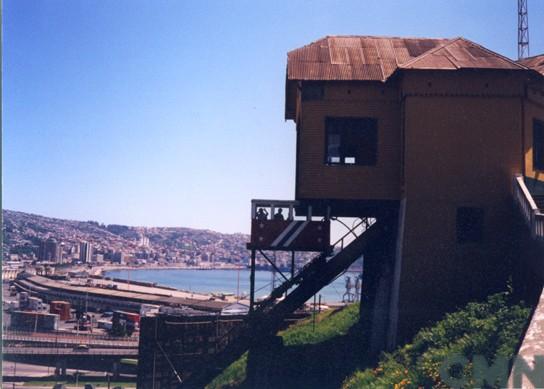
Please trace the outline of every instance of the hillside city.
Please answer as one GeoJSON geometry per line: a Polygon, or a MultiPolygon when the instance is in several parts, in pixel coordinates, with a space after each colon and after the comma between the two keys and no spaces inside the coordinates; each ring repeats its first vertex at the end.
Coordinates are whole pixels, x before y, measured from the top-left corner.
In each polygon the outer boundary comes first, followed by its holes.
{"type": "MultiPolygon", "coordinates": [[[[94,221],[78,221],[47,217],[18,211],[3,210],[3,260],[5,265],[18,266],[24,264],[51,265],[57,268],[68,268],[72,265],[107,266],[107,265],[148,267],[157,266],[220,268],[231,267],[244,267],[248,265],[249,255],[246,245],[250,236],[241,233],[227,234],[213,231],[179,227],[135,227],[113,224],[107,225],[94,221]]],[[[279,269],[289,268],[290,254],[286,252],[273,255],[279,269]]],[[[296,260],[297,266],[301,266],[310,258],[312,254],[298,253],[296,260]]],[[[270,266],[263,257],[257,257],[257,268],[270,271],[270,266]]]]}
{"type": "Polygon", "coordinates": [[[208,230],[202,230],[179,227],[134,227],[119,225],[107,225],[92,221],[78,221],[53,218],[3,209],[3,245],[4,261],[30,261],[51,262],[56,264],[101,263],[113,263],[131,265],[144,265],[149,263],[162,264],[184,264],[190,266],[198,266],[204,264],[224,264],[243,265],[247,264],[248,254],[245,245],[248,241],[248,236],[243,234],[225,234],[208,230]]]}

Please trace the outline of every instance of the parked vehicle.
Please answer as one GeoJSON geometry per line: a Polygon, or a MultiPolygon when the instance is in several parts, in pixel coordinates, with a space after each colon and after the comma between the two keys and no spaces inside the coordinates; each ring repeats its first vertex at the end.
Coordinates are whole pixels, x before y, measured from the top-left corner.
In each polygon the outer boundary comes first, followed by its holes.
{"type": "Polygon", "coordinates": [[[79,344],[72,349],[75,351],[89,351],[89,346],[85,344],[79,344]]]}

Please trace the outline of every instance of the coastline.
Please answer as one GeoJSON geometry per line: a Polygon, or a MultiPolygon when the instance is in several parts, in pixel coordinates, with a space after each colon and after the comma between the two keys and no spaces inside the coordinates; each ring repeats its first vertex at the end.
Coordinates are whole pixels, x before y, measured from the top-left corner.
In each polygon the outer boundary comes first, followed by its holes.
{"type": "Polygon", "coordinates": [[[171,264],[165,265],[153,264],[141,265],[137,266],[133,265],[113,265],[110,264],[106,265],[93,266],[91,270],[91,274],[97,276],[104,276],[104,273],[108,271],[123,270],[204,270],[202,271],[211,270],[243,270],[247,268],[245,266],[221,264],[220,266],[190,266],[183,264],[171,264]]]}

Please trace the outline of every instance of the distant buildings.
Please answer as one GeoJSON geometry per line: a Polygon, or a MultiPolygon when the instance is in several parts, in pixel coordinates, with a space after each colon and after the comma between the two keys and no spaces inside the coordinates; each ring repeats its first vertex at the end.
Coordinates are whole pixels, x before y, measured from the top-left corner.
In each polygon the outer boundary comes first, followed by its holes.
{"type": "Polygon", "coordinates": [[[62,251],[61,244],[60,246],[55,238],[49,238],[41,241],[39,246],[38,255],[38,260],[42,261],[57,262],[62,263],[62,251]]]}
{"type": "Polygon", "coordinates": [[[200,261],[201,253],[208,253],[208,262],[242,264],[247,262],[248,254],[245,248],[247,236],[240,234],[222,234],[216,232],[183,228],[163,227],[150,228],[118,226],[101,227],[95,223],[56,219],[7,210],[3,210],[4,222],[3,260],[36,261],[56,263],[99,262],[101,253],[105,262],[124,263],[132,259],[144,260],[148,263],[185,263],[189,265],[200,261]],[[90,255],[81,252],[82,242],[88,242],[92,247],[90,255]],[[55,245],[44,243],[50,236],[57,240],[57,249],[50,247],[55,245]],[[214,254],[211,260],[210,253],[214,254]]]}
{"type": "Polygon", "coordinates": [[[125,256],[123,252],[119,251],[118,251],[113,254],[113,262],[116,262],[120,264],[124,264],[125,262],[125,256]]]}
{"type": "Polygon", "coordinates": [[[93,250],[92,246],[89,242],[85,242],[85,241],[80,243],[80,255],[79,257],[81,262],[86,263],[90,263],[92,259],[92,254],[93,250]]]}
{"type": "Polygon", "coordinates": [[[144,247],[149,247],[149,244],[150,242],[148,237],[144,235],[141,235],[140,237],[139,246],[144,247]]]}

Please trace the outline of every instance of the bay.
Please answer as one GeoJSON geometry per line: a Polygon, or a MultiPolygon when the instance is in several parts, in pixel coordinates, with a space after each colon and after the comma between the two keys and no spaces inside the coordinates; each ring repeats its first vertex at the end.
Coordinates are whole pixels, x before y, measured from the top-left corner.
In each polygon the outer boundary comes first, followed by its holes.
{"type": "MultiPolygon", "coordinates": [[[[150,282],[192,292],[207,293],[220,292],[249,295],[249,279],[250,271],[245,269],[241,270],[210,270],[176,269],[137,269],[133,270],[108,270],[104,276],[116,278],[150,282]]],[[[345,277],[349,276],[353,282],[360,273],[348,272],[338,278],[319,292],[323,303],[334,303],[341,302],[343,296],[346,291],[345,284],[345,277]]],[[[272,286],[272,272],[260,270],[255,273],[256,287],[256,297],[264,297],[270,293],[272,286]]],[[[276,273],[276,287],[284,280],[276,273]]]]}

